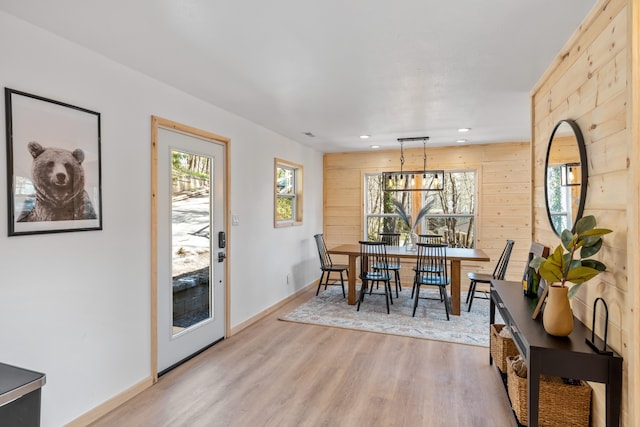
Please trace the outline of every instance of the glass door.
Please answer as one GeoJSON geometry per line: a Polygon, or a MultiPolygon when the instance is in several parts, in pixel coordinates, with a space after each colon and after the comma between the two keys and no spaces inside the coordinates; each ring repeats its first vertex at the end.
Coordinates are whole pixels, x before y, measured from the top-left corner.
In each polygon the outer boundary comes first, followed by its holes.
{"type": "Polygon", "coordinates": [[[170,129],[158,128],[158,137],[157,243],[158,323],[158,371],[163,372],[225,336],[225,315],[224,286],[226,255],[224,177],[224,145],[170,129]]]}

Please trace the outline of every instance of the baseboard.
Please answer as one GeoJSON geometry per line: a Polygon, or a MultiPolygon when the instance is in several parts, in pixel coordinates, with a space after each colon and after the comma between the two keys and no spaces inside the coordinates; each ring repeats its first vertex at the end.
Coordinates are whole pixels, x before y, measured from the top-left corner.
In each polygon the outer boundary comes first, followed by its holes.
{"type": "Polygon", "coordinates": [[[317,280],[304,287],[280,301],[268,308],[235,326],[230,329],[230,336],[234,335],[267,316],[271,314],[297,297],[301,294],[314,287],[318,285],[318,280],[317,280]]]}
{"type": "Polygon", "coordinates": [[[148,377],[121,393],[79,417],[66,425],[66,427],[81,427],[89,425],[110,412],[146,389],[153,385],[153,379],[148,377]]]}

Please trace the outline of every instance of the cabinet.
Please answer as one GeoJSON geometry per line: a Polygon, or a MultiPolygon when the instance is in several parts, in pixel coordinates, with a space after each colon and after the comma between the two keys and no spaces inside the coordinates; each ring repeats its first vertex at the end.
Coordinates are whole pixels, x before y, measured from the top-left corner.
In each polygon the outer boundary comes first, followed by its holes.
{"type": "Polygon", "coordinates": [[[41,401],[41,387],[45,384],[46,378],[44,374],[5,364],[0,363],[0,425],[20,427],[35,427],[40,425],[41,401]]]}
{"type": "Polygon", "coordinates": [[[591,331],[574,317],[574,329],[568,337],[555,337],[547,334],[542,325],[542,315],[534,320],[531,316],[534,306],[531,299],[524,296],[521,283],[501,280],[491,280],[490,324],[495,323],[495,313],[496,307],[505,323],[511,330],[514,341],[520,353],[526,359],[528,371],[528,414],[529,426],[538,426],[538,414],[540,374],[597,382],[606,384],[606,426],[618,426],[620,421],[620,411],[622,387],[622,357],[614,352],[610,355],[598,354],[586,343],[585,338],[591,338],[591,331]]]}

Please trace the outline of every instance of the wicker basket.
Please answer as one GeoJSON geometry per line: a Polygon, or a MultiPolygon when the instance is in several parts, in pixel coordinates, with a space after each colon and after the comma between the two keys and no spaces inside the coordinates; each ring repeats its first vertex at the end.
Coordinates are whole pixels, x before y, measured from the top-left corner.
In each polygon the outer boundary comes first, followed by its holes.
{"type": "Polygon", "coordinates": [[[507,357],[516,356],[519,354],[513,339],[500,336],[499,334],[505,325],[501,324],[492,324],[490,327],[490,352],[495,364],[501,372],[506,373],[507,371],[507,357]]]}
{"type": "MultiPolygon", "coordinates": [[[[540,382],[538,418],[539,417],[539,426],[585,427],[589,426],[591,396],[592,388],[585,382],[581,380],[579,385],[565,384],[561,378],[544,375],[541,375],[540,382]]],[[[512,407],[520,424],[527,425],[528,421],[528,391],[527,379],[516,375],[512,366],[513,357],[509,357],[507,365],[507,388],[512,407]]]]}

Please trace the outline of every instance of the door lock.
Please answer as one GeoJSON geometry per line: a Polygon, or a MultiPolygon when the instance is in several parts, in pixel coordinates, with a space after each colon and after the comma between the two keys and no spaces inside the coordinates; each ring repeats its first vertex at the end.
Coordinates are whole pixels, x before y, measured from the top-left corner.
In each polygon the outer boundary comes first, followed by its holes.
{"type": "Polygon", "coordinates": [[[221,251],[219,252],[218,253],[218,262],[223,262],[226,257],[225,253],[221,251]]]}

